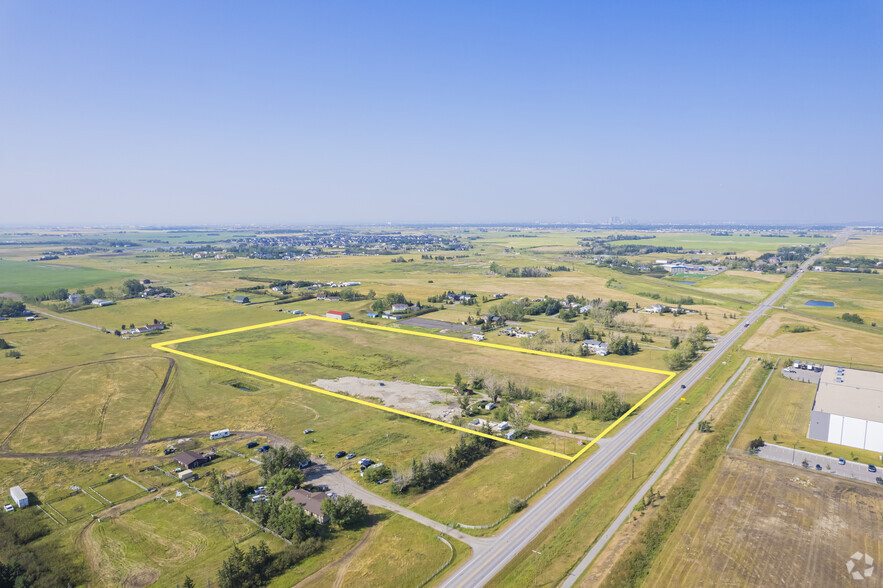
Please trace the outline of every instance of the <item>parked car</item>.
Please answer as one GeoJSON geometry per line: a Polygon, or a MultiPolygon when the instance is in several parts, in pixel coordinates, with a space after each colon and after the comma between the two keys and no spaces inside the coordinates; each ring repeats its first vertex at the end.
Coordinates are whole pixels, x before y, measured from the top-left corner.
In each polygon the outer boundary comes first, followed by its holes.
{"type": "Polygon", "coordinates": [[[844,458],[840,457],[838,460],[839,465],[844,465],[846,464],[846,460],[844,458]]]}
{"type": "Polygon", "coordinates": [[[382,479],[377,481],[377,484],[383,484],[389,481],[385,478],[382,479]]]}
{"type": "Polygon", "coordinates": [[[372,460],[368,458],[364,458],[359,461],[359,464],[366,467],[371,465],[374,464],[373,460],[372,460]]]}
{"type": "Polygon", "coordinates": [[[310,434],[314,432],[314,430],[312,429],[305,429],[303,432],[303,434],[310,434]]]}
{"type": "Polygon", "coordinates": [[[335,455],[336,458],[341,458],[347,455],[345,451],[338,451],[335,455]]]}
{"type": "Polygon", "coordinates": [[[868,467],[868,471],[872,473],[875,473],[877,470],[876,466],[872,465],[874,464],[869,464],[868,467]]]}
{"type": "Polygon", "coordinates": [[[817,471],[821,471],[822,470],[822,466],[820,464],[816,464],[815,468],[817,471]]]}
{"type": "Polygon", "coordinates": [[[247,442],[246,448],[250,449],[253,448],[257,447],[259,445],[258,442],[253,441],[248,443],[247,442]]]}
{"type": "Polygon", "coordinates": [[[348,460],[352,459],[356,457],[356,454],[354,453],[350,453],[346,455],[346,459],[348,460]]]}
{"type": "Polygon", "coordinates": [[[7,504],[3,506],[6,512],[12,512],[14,509],[15,508],[11,505],[7,504]]]}
{"type": "Polygon", "coordinates": [[[176,453],[175,452],[175,448],[166,448],[164,451],[164,455],[168,455],[176,453]]]}
{"type": "Polygon", "coordinates": [[[271,448],[269,445],[265,445],[258,448],[257,451],[262,453],[263,452],[267,452],[271,448]]]}

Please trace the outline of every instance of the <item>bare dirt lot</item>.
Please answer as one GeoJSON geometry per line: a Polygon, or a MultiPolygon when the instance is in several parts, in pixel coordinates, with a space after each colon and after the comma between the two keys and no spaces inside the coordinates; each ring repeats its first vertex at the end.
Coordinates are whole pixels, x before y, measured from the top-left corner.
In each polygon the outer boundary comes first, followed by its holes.
{"type": "Polygon", "coordinates": [[[865,586],[883,586],[883,574],[877,565],[883,553],[883,539],[879,532],[883,525],[883,488],[785,465],[776,465],[745,456],[730,454],[724,457],[666,544],[646,582],[645,586],[774,586],[852,586],[851,570],[865,572],[864,554],[870,555],[876,568],[860,583],[865,586]],[[848,570],[847,564],[857,552],[862,554],[861,562],[854,561],[848,570]]]}
{"type": "Polygon", "coordinates": [[[329,391],[341,393],[373,401],[380,399],[382,405],[446,422],[450,422],[453,416],[459,415],[460,411],[454,396],[444,392],[447,388],[427,386],[398,380],[384,381],[353,377],[343,377],[334,380],[324,379],[316,380],[313,385],[329,391]]]}

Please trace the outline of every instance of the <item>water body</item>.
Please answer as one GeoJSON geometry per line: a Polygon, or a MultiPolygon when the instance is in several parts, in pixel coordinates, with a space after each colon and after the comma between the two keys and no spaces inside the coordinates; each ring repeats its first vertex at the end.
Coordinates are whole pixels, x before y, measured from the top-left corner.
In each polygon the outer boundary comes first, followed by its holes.
{"type": "Polygon", "coordinates": [[[822,307],[833,307],[835,306],[834,302],[826,301],[809,300],[805,304],[805,306],[822,307]]]}
{"type": "Polygon", "coordinates": [[[678,281],[676,282],[682,284],[687,285],[693,285],[697,282],[691,281],[678,281]]]}

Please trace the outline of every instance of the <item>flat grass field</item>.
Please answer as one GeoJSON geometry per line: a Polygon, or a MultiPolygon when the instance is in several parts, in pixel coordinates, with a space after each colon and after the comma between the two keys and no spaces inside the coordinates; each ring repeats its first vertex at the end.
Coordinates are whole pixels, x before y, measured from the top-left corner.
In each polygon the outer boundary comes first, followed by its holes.
{"type": "Polygon", "coordinates": [[[867,331],[827,323],[802,316],[796,316],[786,312],[774,312],[755,332],[744,345],[744,349],[766,354],[790,356],[796,359],[834,363],[850,367],[872,366],[883,367],[883,336],[867,331]],[[783,332],[784,325],[804,325],[814,330],[800,333],[783,332]]]}
{"type": "Polygon", "coordinates": [[[0,383],[0,403],[6,407],[0,414],[0,445],[7,445],[11,451],[32,452],[43,452],[86,449],[118,445],[136,441],[153,404],[169,364],[163,358],[131,358],[78,367],[38,376],[0,383]]]}
{"type": "MultiPolygon", "coordinates": [[[[561,390],[580,396],[600,397],[600,392],[613,390],[632,402],[641,398],[664,379],[663,375],[571,359],[523,354],[518,347],[510,351],[471,345],[465,342],[434,339],[371,329],[350,324],[311,320],[301,321],[183,343],[176,346],[182,351],[308,384],[320,378],[333,379],[346,376],[353,376],[377,379],[397,379],[429,386],[453,386],[454,374],[458,372],[465,377],[472,371],[487,373],[501,381],[508,379],[524,383],[542,394],[550,390],[561,390]]],[[[600,359],[604,364],[615,360],[615,355],[600,359]]]]}
{"type": "MultiPolygon", "coordinates": [[[[302,586],[306,588],[316,588],[330,586],[418,586],[452,557],[451,548],[440,540],[438,532],[404,517],[384,512],[374,516],[376,521],[364,538],[346,557],[328,566],[307,579],[302,586]]],[[[462,559],[471,552],[469,546],[446,536],[454,551],[455,561],[462,559]]]]}
{"type": "Polygon", "coordinates": [[[280,539],[260,531],[253,523],[197,494],[192,493],[168,502],[157,499],[123,514],[94,523],[83,532],[82,539],[97,584],[113,586],[157,584],[171,586],[181,584],[187,574],[201,582],[206,577],[213,577],[235,544],[244,550],[264,540],[273,552],[281,550],[285,545],[280,539]]]}
{"type": "Polygon", "coordinates": [[[807,438],[811,412],[814,401],[817,385],[793,380],[784,377],[781,372],[784,362],[780,362],[736,439],[733,446],[739,449],[746,449],[750,441],[760,436],[765,440],[782,446],[791,447],[796,443],[796,448],[811,452],[870,463],[879,463],[879,453],[837,445],[807,438]]]}
{"type": "Polygon", "coordinates": [[[0,259],[0,293],[10,292],[26,296],[34,296],[61,288],[66,288],[72,292],[79,288],[89,288],[94,286],[115,284],[131,277],[130,273],[105,269],[98,269],[57,263],[53,261],[43,262],[34,262],[16,261],[0,259]]]}
{"type": "Polygon", "coordinates": [[[847,243],[843,245],[830,250],[829,255],[834,256],[863,256],[868,257],[883,258],[883,234],[876,232],[859,232],[852,235],[847,243]]]}
{"type": "Polygon", "coordinates": [[[760,302],[769,296],[781,285],[785,278],[784,274],[766,274],[754,272],[730,270],[716,275],[695,279],[696,284],[688,287],[696,289],[700,293],[707,293],[718,294],[755,303],[760,302]]]}
{"type": "Polygon", "coordinates": [[[831,272],[805,272],[782,302],[786,307],[797,312],[810,314],[829,319],[839,319],[844,312],[860,314],[867,326],[874,322],[883,328],[883,275],[831,272]],[[805,306],[808,300],[829,301],[835,303],[834,307],[805,306]]]}
{"type": "Polygon", "coordinates": [[[845,586],[854,583],[847,572],[846,562],[856,551],[875,555],[883,551],[883,542],[879,530],[883,525],[883,488],[842,478],[729,453],[723,457],[663,548],[643,585],[651,587],[681,585],[750,586],[845,586]]]}
{"type": "Polygon", "coordinates": [[[679,246],[689,250],[701,250],[707,252],[736,254],[742,255],[748,252],[757,252],[774,251],[779,247],[791,245],[810,245],[826,243],[832,240],[834,236],[828,236],[824,238],[814,237],[802,237],[794,235],[788,235],[781,237],[765,236],[761,233],[753,233],[746,235],[742,233],[735,233],[730,235],[718,236],[705,233],[672,232],[670,233],[655,233],[655,237],[644,239],[616,241],[610,243],[614,245],[632,244],[636,245],[671,246],[679,246]]]}

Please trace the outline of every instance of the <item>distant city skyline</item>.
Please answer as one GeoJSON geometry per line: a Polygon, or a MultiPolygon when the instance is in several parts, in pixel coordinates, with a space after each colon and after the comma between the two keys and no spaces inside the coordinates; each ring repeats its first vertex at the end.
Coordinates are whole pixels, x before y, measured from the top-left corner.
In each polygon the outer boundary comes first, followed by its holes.
{"type": "Polygon", "coordinates": [[[8,1],[0,6],[0,197],[8,204],[0,226],[310,224],[605,223],[615,216],[643,223],[883,224],[883,6],[880,2],[826,3],[577,3],[566,5],[513,2],[488,5],[460,2],[432,5],[272,3],[257,5],[8,1]]]}

